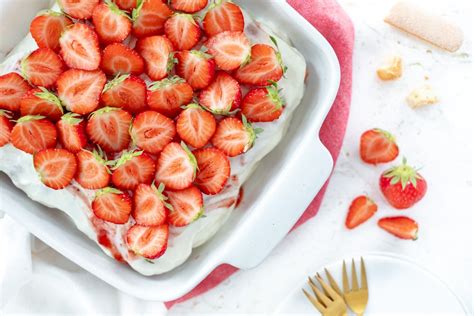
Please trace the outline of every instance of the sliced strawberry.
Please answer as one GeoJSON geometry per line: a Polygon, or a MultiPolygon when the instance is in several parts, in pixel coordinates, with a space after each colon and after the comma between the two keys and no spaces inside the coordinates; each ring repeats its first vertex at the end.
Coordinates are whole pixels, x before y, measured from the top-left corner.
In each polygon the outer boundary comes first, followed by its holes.
{"type": "Polygon", "coordinates": [[[166,35],[170,40],[173,44],[176,50],[189,50],[195,46],[199,42],[201,35],[201,31],[200,27],[198,23],[193,16],[189,14],[176,13],[167,20],[164,27],[164,31],[166,35]]]}
{"type": "Polygon", "coordinates": [[[200,93],[199,100],[200,104],[210,111],[215,114],[222,114],[226,115],[235,110],[240,106],[242,96],[239,83],[227,73],[222,71],[218,71],[214,81],[200,93]]]}
{"type": "Polygon", "coordinates": [[[22,98],[20,104],[20,112],[21,116],[32,115],[39,115],[44,116],[50,120],[54,122],[58,121],[63,114],[63,110],[61,102],[57,96],[53,93],[42,87],[36,89],[32,89],[25,94],[22,98]]]}
{"type": "Polygon", "coordinates": [[[131,34],[132,24],[130,17],[114,3],[107,0],[106,2],[102,3],[95,7],[92,17],[92,21],[101,43],[106,44],[115,43],[119,43],[126,39],[131,34]]]}
{"type": "Polygon", "coordinates": [[[162,34],[165,22],[173,13],[166,4],[161,0],[143,0],[139,2],[138,7],[133,10],[132,17],[134,22],[133,25],[133,34],[138,38],[144,38],[144,37],[162,34]]]}
{"type": "Polygon", "coordinates": [[[173,46],[171,42],[166,37],[162,36],[152,36],[139,40],[136,47],[138,51],[142,56],[145,61],[147,75],[153,80],[160,80],[166,77],[169,71],[170,63],[173,59],[171,55],[173,50],[173,46]]]}
{"type": "Polygon", "coordinates": [[[188,82],[194,90],[202,89],[208,86],[212,81],[215,75],[215,63],[210,55],[197,51],[193,50],[191,51],[179,51],[175,56],[178,62],[176,69],[177,74],[188,82]]]}
{"type": "Polygon", "coordinates": [[[233,32],[227,31],[218,34],[210,38],[205,44],[208,49],[208,53],[212,55],[215,59],[216,64],[221,70],[232,71],[244,65],[250,60],[251,52],[251,44],[249,40],[243,32],[233,32]]]}
{"type": "Polygon", "coordinates": [[[264,86],[268,85],[271,81],[276,82],[280,80],[284,74],[285,68],[282,62],[281,54],[272,47],[265,44],[257,44],[251,47],[251,57],[249,63],[238,69],[235,74],[235,78],[240,82],[244,84],[264,86]]]}
{"type": "Polygon", "coordinates": [[[108,45],[103,52],[101,64],[101,68],[105,73],[109,75],[128,74],[139,75],[143,73],[145,68],[145,63],[142,57],[134,50],[123,44],[119,43],[116,43],[108,45]]]}
{"type": "Polygon", "coordinates": [[[87,139],[85,129],[85,123],[79,114],[69,112],[61,117],[61,120],[55,125],[57,126],[59,139],[63,147],[73,153],[77,153],[79,151],[87,145],[87,139]]]}
{"type": "Polygon", "coordinates": [[[346,218],[345,224],[348,229],[352,229],[358,226],[366,221],[374,215],[378,208],[374,201],[365,195],[361,195],[354,199],[351,204],[346,218]]]}
{"type": "Polygon", "coordinates": [[[203,198],[202,194],[198,188],[194,186],[192,186],[186,189],[178,191],[167,191],[166,194],[173,209],[170,213],[168,219],[169,223],[174,226],[178,227],[182,227],[187,225],[195,221],[201,217],[204,213],[203,202],[203,198]]]}
{"type": "Polygon", "coordinates": [[[72,68],[87,70],[94,70],[99,67],[101,59],[98,36],[90,26],[81,23],[77,23],[72,26],[67,28],[62,34],[59,40],[61,50],[61,54],[66,65],[72,68]]]}
{"type": "Polygon", "coordinates": [[[132,116],[127,112],[121,109],[110,107],[104,107],[92,113],[89,118],[86,129],[91,141],[98,145],[107,152],[118,152],[129,147],[130,139],[129,130],[132,119],[132,116]]]}
{"type": "Polygon", "coordinates": [[[195,148],[200,148],[205,146],[213,136],[216,129],[216,121],[213,115],[206,111],[196,104],[189,104],[186,108],[178,117],[176,124],[176,129],[178,134],[183,141],[195,148]]]}
{"type": "Polygon", "coordinates": [[[177,76],[172,76],[174,77],[164,79],[160,81],[155,82],[150,85],[147,94],[147,103],[151,109],[157,111],[166,116],[173,118],[181,112],[181,106],[185,105],[192,101],[193,97],[193,89],[185,80],[177,76]]]}
{"type": "Polygon", "coordinates": [[[417,222],[412,219],[408,217],[402,216],[398,216],[396,217],[389,217],[383,218],[378,221],[378,226],[390,233],[402,239],[406,239],[417,240],[418,226],[417,222]]]}
{"type": "Polygon", "coordinates": [[[170,3],[171,8],[175,10],[184,12],[189,13],[195,13],[203,9],[207,6],[208,2],[208,0],[171,0],[170,3]]]}
{"type": "Polygon", "coordinates": [[[109,187],[107,187],[96,192],[96,196],[92,202],[92,211],[94,212],[95,216],[105,221],[117,224],[125,224],[129,220],[130,214],[132,210],[132,201],[129,195],[117,189],[109,187]]]}
{"type": "Polygon", "coordinates": [[[34,154],[33,159],[34,168],[39,175],[42,182],[47,186],[55,190],[63,189],[70,184],[74,177],[77,167],[76,159],[74,155],[65,149],[57,149],[53,148],[51,149],[44,149],[34,154]]]}
{"type": "Polygon", "coordinates": [[[33,154],[41,150],[49,148],[53,148],[56,146],[57,134],[54,124],[47,120],[42,116],[33,116],[29,115],[20,118],[12,129],[11,138],[12,144],[17,148],[28,153],[33,154]]]}
{"type": "Polygon", "coordinates": [[[58,12],[50,11],[48,10],[35,17],[32,21],[30,25],[30,32],[35,41],[40,48],[49,48],[57,52],[60,48],[59,43],[59,39],[61,35],[69,25],[74,24],[71,20],[63,14],[58,12]]]}
{"type": "Polygon", "coordinates": [[[222,32],[227,31],[231,31],[244,32],[244,17],[242,11],[239,6],[231,2],[227,1],[217,1],[212,5],[210,6],[203,20],[203,28],[206,33],[208,37],[210,37],[222,32]]]}
{"type": "Polygon", "coordinates": [[[165,147],[161,153],[157,162],[157,167],[155,179],[156,183],[164,183],[167,190],[181,190],[190,186],[194,180],[196,175],[196,159],[183,142],[180,144],[173,142],[165,147]]]}
{"type": "Polygon", "coordinates": [[[126,236],[128,249],[137,255],[150,259],[155,259],[163,255],[166,251],[168,243],[169,229],[167,224],[153,227],[143,226],[136,224],[129,229],[126,236]]]}
{"type": "Polygon", "coordinates": [[[138,7],[137,6],[137,0],[114,0],[114,2],[120,9],[131,12],[134,8],[138,7]]]}
{"type": "Polygon", "coordinates": [[[10,120],[10,116],[6,111],[0,110],[0,147],[4,146],[5,145],[10,142],[11,138],[11,133],[13,126],[12,122],[10,120]]]}
{"type": "Polygon", "coordinates": [[[105,74],[101,71],[88,71],[76,69],[70,69],[62,74],[57,81],[57,87],[58,95],[63,104],[68,110],[82,115],[91,113],[93,111],[98,107],[101,93],[107,80],[105,74]]]}
{"type": "Polygon", "coordinates": [[[12,72],[0,76],[0,109],[4,109],[10,111],[18,111],[20,107],[21,98],[25,95],[26,92],[30,90],[30,85],[17,73],[12,72]]]}
{"type": "Polygon", "coordinates": [[[141,78],[129,75],[123,75],[118,77],[117,77],[108,83],[105,87],[102,94],[102,103],[108,106],[122,108],[131,113],[138,113],[147,109],[146,98],[146,84],[141,78]]]}
{"type": "Polygon", "coordinates": [[[132,212],[132,216],[139,225],[146,226],[158,226],[166,223],[169,211],[167,209],[172,207],[166,202],[167,198],[163,195],[164,185],[160,185],[158,189],[154,184],[150,185],[144,184],[139,184],[134,192],[134,207],[132,212]]]}
{"type": "Polygon", "coordinates": [[[166,116],[154,111],[146,111],[137,115],[133,121],[130,133],[134,143],[140,148],[151,154],[158,154],[172,141],[176,133],[174,122],[166,116]]]}
{"type": "Polygon", "coordinates": [[[94,8],[99,4],[99,0],[58,0],[58,4],[63,12],[72,17],[78,19],[87,19],[91,18],[94,8]]]}
{"type": "Polygon", "coordinates": [[[256,131],[252,128],[251,124],[247,122],[243,115],[243,121],[233,117],[226,118],[219,123],[215,133],[211,141],[213,145],[224,152],[227,156],[233,157],[245,152],[252,147],[256,138],[256,131]]]}
{"type": "Polygon", "coordinates": [[[372,164],[383,163],[393,161],[397,157],[399,153],[399,149],[395,139],[393,135],[386,131],[381,129],[373,129],[365,132],[361,135],[360,142],[360,154],[361,158],[364,162],[372,164]]]}
{"type": "Polygon", "coordinates": [[[283,102],[280,96],[277,84],[275,83],[264,88],[257,88],[250,91],[248,93],[243,99],[241,109],[242,114],[251,122],[270,122],[278,119],[281,115],[283,111],[283,102]]]}
{"type": "Polygon", "coordinates": [[[48,48],[38,48],[21,61],[21,69],[24,78],[28,80],[31,84],[48,88],[54,85],[60,75],[65,70],[65,66],[60,57],[52,50],[48,48]]]}
{"type": "Polygon", "coordinates": [[[103,152],[94,150],[93,152],[82,149],[76,155],[77,162],[78,166],[76,174],[75,179],[82,187],[86,189],[95,190],[105,188],[109,184],[111,175],[109,174],[111,173],[108,166],[109,162],[106,161],[105,155],[103,152]]]}
{"type": "Polygon", "coordinates": [[[125,190],[133,190],[140,184],[151,184],[153,180],[155,172],[155,162],[150,156],[142,151],[131,151],[129,152],[124,152],[116,162],[112,169],[113,170],[112,177],[112,182],[117,188],[125,190]]]}
{"type": "Polygon", "coordinates": [[[193,152],[196,158],[198,167],[198,171],[195,183],[202,192],[209,195],[214,195],[220,193],[223,189],[230,175],[231,168],[229,159],[223,152],[216,148],[211,147],[197,150],[193,152]]]}

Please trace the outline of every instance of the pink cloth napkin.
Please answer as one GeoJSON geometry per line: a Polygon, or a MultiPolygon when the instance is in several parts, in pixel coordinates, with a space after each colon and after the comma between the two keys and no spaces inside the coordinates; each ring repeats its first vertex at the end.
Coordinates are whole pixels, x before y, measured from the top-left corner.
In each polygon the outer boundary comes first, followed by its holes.
{"type": "MultiPolygon", "coordinates": [[[[341,67],[341,84],[335,101],[321,129],[320,134],[321,140],[330,152],[335,162],[341,148],[349,114],[351,97],[352,77],[352,58],[354,39],[354,28],[351,20],[335,0],[288,0],[288,3],[293,7],[315,27],[329,42],[335,51],[341,67]]],[[[216,286],[238,270],[237,268],[229,265],[221,265],[214,270],[211,274],[190,292],[179,299],[164,303],[168,309],[177,303],[182,302],[207,291],[216,286]]],[[[294,226],[296,228],[317,214],[328,184],[327,182],[315,197],[302,216],[294,226]]]]}

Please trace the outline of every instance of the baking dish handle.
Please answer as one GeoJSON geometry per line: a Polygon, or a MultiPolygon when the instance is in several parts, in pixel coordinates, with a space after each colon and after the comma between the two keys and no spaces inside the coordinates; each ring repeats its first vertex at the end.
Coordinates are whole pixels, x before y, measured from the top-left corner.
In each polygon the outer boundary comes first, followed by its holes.
{"type": "Polygon", "coordinates": [[[301,216],[329,177],[333,166],[333,160],[327,149],[317,138],[317,144],[312,136],[306,145],[300,145],[301,150],[294,152],[294,156],[283,167],[277,179],[272,179],[272,184],[269,189],[265,191],[265,195],[272,198],[258,199],[257,203],[247,207],[244,199],[242,206],[246,211],[246,219],[241,221],[241,225],[226,246],[223,255],[223,263],[227,263],[239,268],[248,269],[257,266],[287,234],[301,216]],[[256,211],[263,209],[273,211],[256,211]],[[292,179],[296,179],[293,184],[292,179]]]}

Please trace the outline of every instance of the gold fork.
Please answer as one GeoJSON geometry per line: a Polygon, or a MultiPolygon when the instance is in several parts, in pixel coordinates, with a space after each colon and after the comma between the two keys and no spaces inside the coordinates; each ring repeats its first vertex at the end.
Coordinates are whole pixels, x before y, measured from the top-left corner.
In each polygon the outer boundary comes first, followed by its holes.
{"type": "Polygon", "coordinates": [[[343,287],[344,297],[345,301],[352,311],[358,315],[358,316],[362,316],[364,312],[367,305],[368,299],[368,291],[366,271],[364,262],[361,256],[361,285],[359,288],[354,260],[352,259],[351,275],[352,283],[352,288],[349,288],[349,284],[345,261],[343,261],[343,287]]]}
{"type": "MultiPolygon", "coordinates": [[[[323,289],[324,293],[321,291],[310,277],[308,277],[308,282],[314,294],[314,296],[310,294],[304,289],[302,290],[308,299],[314,306],[314,307],[320,311],[322,315],[329,316],[347,316],[347,308],[341,295],[340,295],[330,286],[326,284],[319,274],[315,275],[317,280],[323,289]]],[[[334,280],[331,278],[330,283],[334,280]]]]}

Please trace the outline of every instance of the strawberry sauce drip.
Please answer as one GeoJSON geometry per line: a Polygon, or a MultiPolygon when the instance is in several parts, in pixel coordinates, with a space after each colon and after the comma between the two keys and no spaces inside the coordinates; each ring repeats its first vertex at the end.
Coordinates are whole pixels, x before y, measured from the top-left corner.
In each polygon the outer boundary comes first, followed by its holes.
{"type": "Polygon", "coordinates": [[[244,195],[244,191],[243,187],[240,187],[239,192],[235,205],[236,209],[239,206],[242,201],[244,195]]]}
{"type": "Polygon", "coordinates": [[[117,261],[121,262],[125,262],[125,261],[115,245],[112,243],[108,235],[108,232],[104,226],[104,222],[93,215],[89,218],[96,231],[97,235],[97,239],[98,243],[109,250],[112,255],[117,261]]]}

